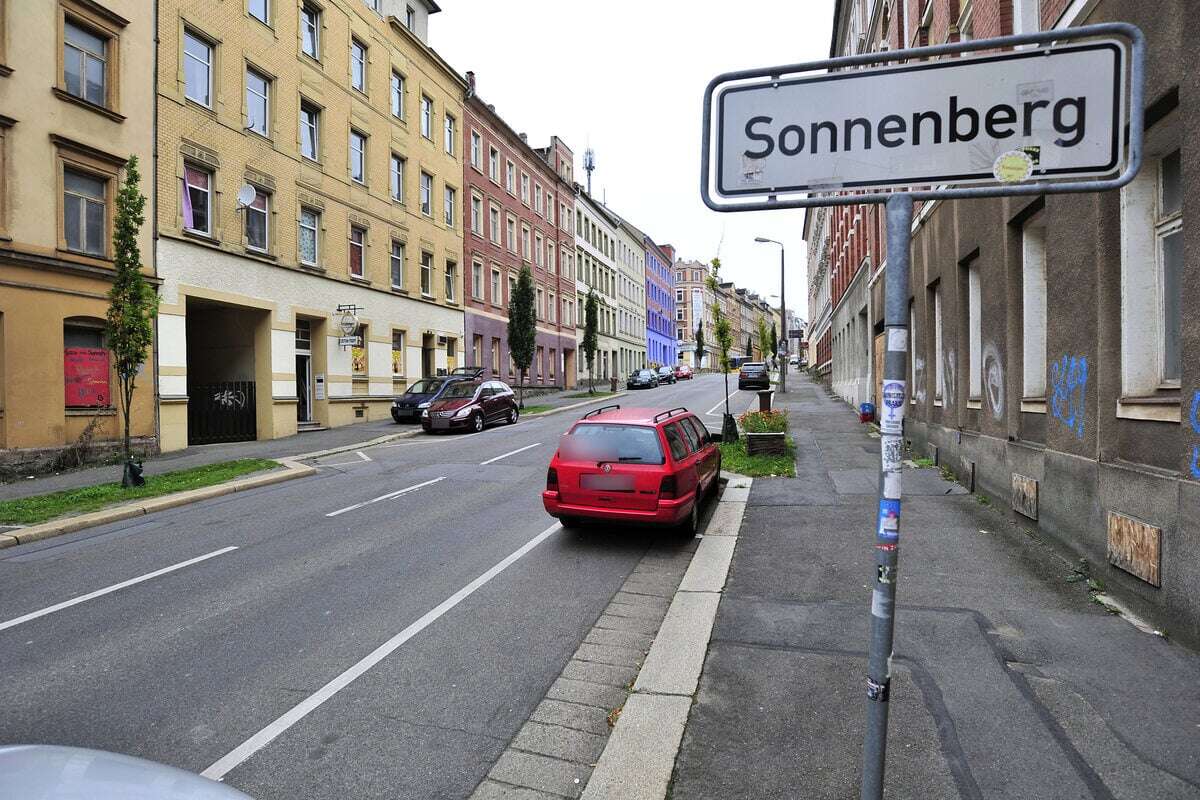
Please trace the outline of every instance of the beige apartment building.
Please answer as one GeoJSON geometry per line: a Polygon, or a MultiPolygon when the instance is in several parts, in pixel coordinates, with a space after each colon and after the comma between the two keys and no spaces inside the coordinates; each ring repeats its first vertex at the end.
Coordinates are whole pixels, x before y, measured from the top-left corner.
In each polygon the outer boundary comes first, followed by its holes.
{"type": "Polygon", "coordinates": [[[467,84],[427,45],[428,15],[439,10],[433,2],[386,0],[162,0],[159,5],[158,116],[158,259],[163,299],[159,324],[159,379],[162,447],[167,450],[208,442],[275,438],[303,430],[387,417],[391,398],[414,380],[456,367],[462,345],[463,101],[467,84]]]}
{"type": "MultiPolygon", "coordinates": [[[[34,2],[0,2],[0,469],[26,472],[51,467],[64,448],[79,441],[85,430],[101,446],[116,445],[122,433],[114,400],[116,379],[102,333],[113,271],[112,234],[115,198],[130,155],[139,157],[143,192],[150,200],[140,242],[145,272],[153,274],[152,227],[153,86],[147,78],[154,64],[153,8],[140,0],[41,0],[34,2]]],[[[153,361],[137,383],[131,430],[139,446],[152,448],[155,429],[153,361]]]]}

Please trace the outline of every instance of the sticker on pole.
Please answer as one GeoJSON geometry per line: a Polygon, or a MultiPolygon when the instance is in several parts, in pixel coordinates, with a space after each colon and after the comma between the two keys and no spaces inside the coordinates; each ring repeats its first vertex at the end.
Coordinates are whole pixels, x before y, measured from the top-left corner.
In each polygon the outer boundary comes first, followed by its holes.
{"type": "Polygon", "coordinates": [[[880,542],[889,543],[894,543],[898,541],[899,533],[899,521],[901,504],[899,499],[881,499],[879,503],[879,513],[877,529],[877,538],[880,542]]]}
{"type": "Polygon", "coordinates": [[[880,433],[898,435],[902,432],[903,410],[906,383],[902,381],[884,381],[882,388],[882,396],[883,404],[880,417],[880,433]]]}

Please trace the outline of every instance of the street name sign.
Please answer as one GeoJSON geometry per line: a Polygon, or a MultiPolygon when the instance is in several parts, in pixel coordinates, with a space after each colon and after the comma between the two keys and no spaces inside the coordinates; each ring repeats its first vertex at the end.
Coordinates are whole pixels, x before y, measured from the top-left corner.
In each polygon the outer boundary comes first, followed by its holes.
{"type": "Polygon", "coordinates": [[[1114,38],[1082,44],[932,61],[884,68],[851,70],[725,88],[718,95],[717,193],[725,197],[772,192],[820,191],[945,183],[1012,182],[1055,176],[1077,177],[1107,175],[1118,169],[1123,157],[1124,78],[1128,59],[1124,42],[1114,38]]]}

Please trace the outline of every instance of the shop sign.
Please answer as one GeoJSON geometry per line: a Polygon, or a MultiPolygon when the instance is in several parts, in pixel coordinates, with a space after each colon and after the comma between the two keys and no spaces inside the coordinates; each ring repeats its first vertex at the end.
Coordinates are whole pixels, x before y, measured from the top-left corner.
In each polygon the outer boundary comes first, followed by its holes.
{"type": "Polygon", "coordinates": [[[67,347],[64,352],[65,403],[66,407],[108,407],[111,403],[111,396],[109,384],[110,368],[108,350],[101,348],[67,347]]]}

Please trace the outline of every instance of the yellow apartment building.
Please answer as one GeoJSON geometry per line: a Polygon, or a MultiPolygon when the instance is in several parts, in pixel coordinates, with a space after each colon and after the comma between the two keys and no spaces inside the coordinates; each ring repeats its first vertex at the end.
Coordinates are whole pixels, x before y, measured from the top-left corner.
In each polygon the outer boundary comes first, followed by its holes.
{"type": "Polygon", "coordinates": [[[158,115],[158,273],[162,281],[158,355],[161,439],[164,451],[207,442],[276,438],[303,430],[387,417],[393,395],[417,379],[456,367],[463,334],[461,255],[463,251],[462,129],[466,83],[424,41],[434,2],[388,0],[161,0],[159,4],[158,115]]]}
{"type": "MultiPolygon", "coordinates": [[[[0,0],[0,471],[21,474],[50,467],[66,446],[78,442],[85,430],[101,446],[120,446],[120,418],[114,406],[117,382],[102,334],[113,270],[112,235],[115,197],[130,155],[139,157],[143,193],[150,199],[140,241],[145,272],[153,273],[153,84],[146,78],[154,64],[153,7],[142,0],[0,0]]],[[[154,448],[155,419],[153,359],[149,358],[134,399],[132,431],[140,448],[154,448]]]]}

